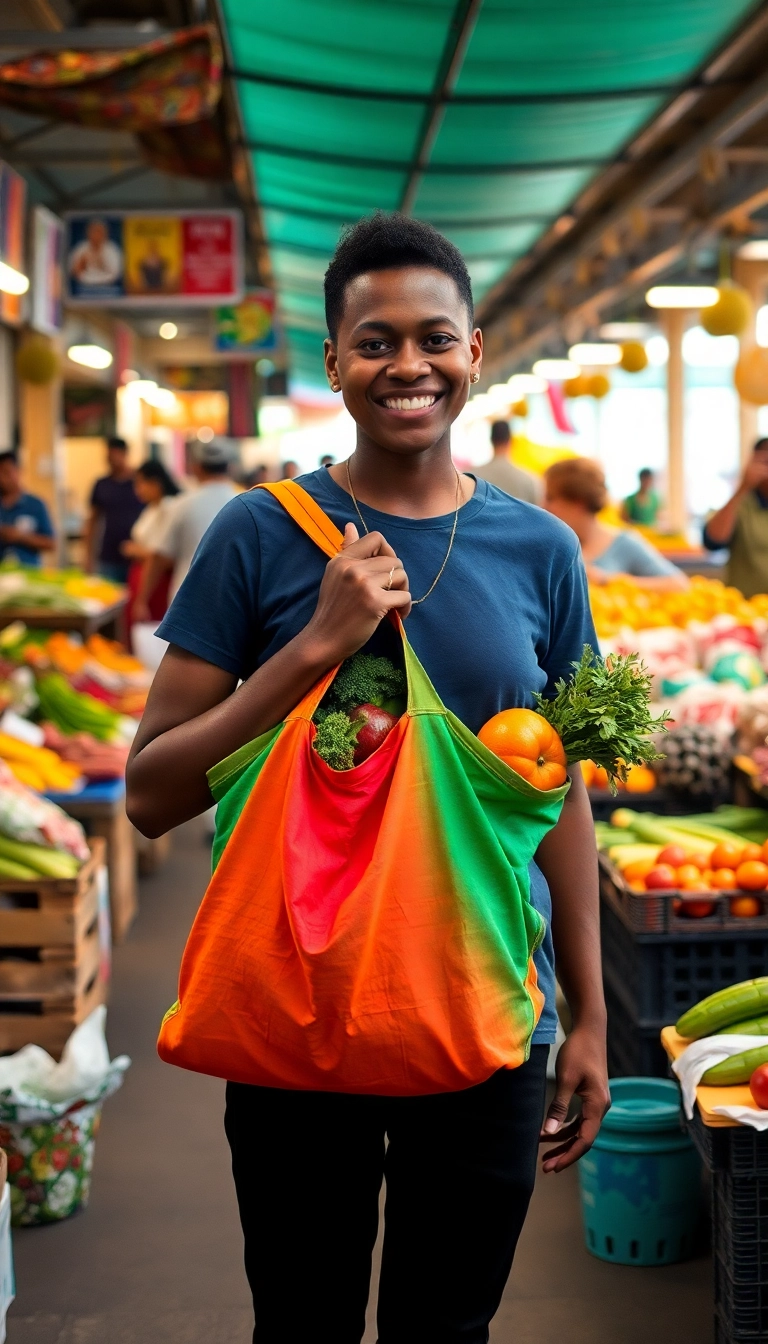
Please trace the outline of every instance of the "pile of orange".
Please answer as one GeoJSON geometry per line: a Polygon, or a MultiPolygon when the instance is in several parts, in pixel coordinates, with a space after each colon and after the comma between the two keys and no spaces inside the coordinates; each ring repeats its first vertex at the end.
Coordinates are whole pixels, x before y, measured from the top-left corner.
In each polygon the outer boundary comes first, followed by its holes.
{"type": "MultiPolygon", "coordinates": [[[[768,844],[741,843],[725,840],[714,847],[709,856],[686,852],[681,846],[670,845],[660,850],[655,858],[631,862],[622,867],[622,875],[631,890],[639,893],[663,891],[677,891],[705,896],[710,892],[763,893],[768,887],[768,844]]],[[[758,895],[738,894],[730,900],[730,913],[737,917],[751,918],[763,914],[763,901],[758,895]]],[[[715,902],[703,899],[698,901],[686,900],[678,903],[676,909],[681,913],[695,917],[704,917],[714,912],[715,902]]]]}
{"type": "MultiPolygon", "coordinates": [[[[656,775],[650,767],[642,765],[635,765],[628,768],[626,783],[618,782],[618,789],[633,793],[648,793],[655,789],[657,785],[656,775]]],[[[604,768],[591,761],[581,761],[581,769],[587,788],[602,789],[608,789],[608,773],[604,768]]]]}

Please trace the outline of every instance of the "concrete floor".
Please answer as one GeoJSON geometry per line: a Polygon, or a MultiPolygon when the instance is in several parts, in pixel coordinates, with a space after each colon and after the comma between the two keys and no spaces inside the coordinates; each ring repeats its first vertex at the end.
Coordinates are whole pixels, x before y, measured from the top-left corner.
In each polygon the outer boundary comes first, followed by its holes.
{"type": "MultiPolygon", "coordinates": [[[[8,1318],[8,1344],[250,1344],[252,1325],[248,1291],[241,1265],[240,1235],[222,1126],[223,1084],[162,1065],[153,1050],[161,1014],[174,999],[177,969],[184,939],[206,881],[209,856],[194,825],[177,833],[173,855],[162,873],[142,883],[141,913],[126,943],[116,951],[108,1031],[112,1054],[128,1052],[134,1061],[121,1091],[105,1104],[90,1209],[63,1224],[14,1233],[18,1296],[8,1318]]],[[[649,1339],[674,1339],[676,1344],[711,1344],[711,1264],[706,1257],[678,1266],[646,1270],[605,1265],[584,1252],[575,1174],[540,1179],[507,1291],[490,1333],[494,1344],[646,1344],[649,1339]]],[[[374,1344],[373,1312],[363,1344],[374,1344]]]]}

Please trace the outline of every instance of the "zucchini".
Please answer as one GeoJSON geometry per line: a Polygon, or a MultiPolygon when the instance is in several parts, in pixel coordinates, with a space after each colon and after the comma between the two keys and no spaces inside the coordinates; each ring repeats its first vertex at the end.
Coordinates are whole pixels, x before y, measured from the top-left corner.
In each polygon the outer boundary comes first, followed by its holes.
{"type": "Polygon", "coordinates": [[[730,986],[707,997],[681,1016],[676,1023],[676,1029],[681,1036],[691,1039],[696,1039],[717,1033],[721,1029],[752,1016],[756,1017],[768,1009],[768,975],[730,986]]]}
{"type": "Polygon", "coordinates": [[[744,1051],[729,1058],[708,1069],[701,1078],[701,1082],[708,1086],[725,1086],[741,1084],[749,1081],[755,1069],[768,1061],[768,1045],[763,1045],[753,1049],[744,1051]]]}
{"type": "Polygon", "coordinates": [[[716,1034],[730,1034],[763,1035],[768,1036],[768,1016],[761,1016],[763,1017],[752,1018],[745,1021],[740,1021],[722,1029],[716,1034]]]}

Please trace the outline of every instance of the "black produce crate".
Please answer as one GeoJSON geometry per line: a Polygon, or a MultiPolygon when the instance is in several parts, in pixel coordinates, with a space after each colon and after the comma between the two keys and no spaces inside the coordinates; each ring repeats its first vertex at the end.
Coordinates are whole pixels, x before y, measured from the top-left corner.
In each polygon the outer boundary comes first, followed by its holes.
{"type": "Polygon", "coordinates": [[[713,1247],[734,1283],[768,1285],[768,1218],[765,1214],[768,1203],[768,1181],[764,1178],[733,1181],[726,1173],[715,1173],[713,1177],[712,1195],[713,1201],[713,1247]]]}
{"type": "MultiPolygon", "coordinates": [[[[660,816],[682,816],[702,814],[732,801],[732,787],[730,786],[715,795],[699,795],[683,794],[663,788],[657,788],[646,793],[634,793],[622,790],[615,796],[611,794],[609,789],[589,788],[588,795],[594,820],[608,821],[617,808],[628,807],[637,812],[652,812],[660,816]]],[[[750,800],[750,805],[755,806],[754,800],[750,800]]],[[[618,832],[617,844],[621,841],[618,832]]]]}
{"type": "MultiPolygon", "coordinates": [[[[768,932],[741,928],[737,934],[720,930],[692,937],[685,934],[637,934],[631,930],[611,894],[601,889],[601,933],[604,977],[638,1022],[660,1027],[675,1023],[680,1015],[708,995],[730,985],[768,973],[768,932]]],[[[706,921],[685,921],[700,924],[706,921]]],[[[742,926],[752,921],[740,921],[742,926]]]]}
{"type": "Polygon", "coordinates": [[[719,940],[724,933],[757,942],[765,953],[768,948],[768,893],[750,893],[734,890],[729,892],[709,891],[698,893],[663,890],[644,892],[632,891],[608,856],[602,852],[599,856],[599,877],[601,896],[616,912],[630,931],[636,934],[674,934],[689,940],[719,940]],[[763,913],[750,917],[741,917],[731,914],[731,900],[746,895],[758,897],[763,913]],[[702,917],[692,917],[680,912],[686,905],[703,901],[712,905],[711,913],[702,917]]]}
{"type": "Polygon", "coordinates": [[[606,981],[604,985],[607,1014],[607,1052],[609,1077],[638,1077],[643,1076],[668,1077],[668,1059],[660,1040],[661,1025],[641,1025],[631,1015],[622,1001],[613,991],[611,984],[606,981]]]}
{"type": "Polygon", "coordinates": [[[722,1194],[729,1202],[729,1208],[739,1217],[765,1217],[768,1221],[768,1131],[760,1132],[743,1125],[712,1128],[703,1124],[698,1106],[695,1106],[692,1121],[686,1121],[687,1128],[709,1171],[727,1174],[730,1183],[721,1187],[722,1194]]]}
{"type": "Polygon", "coordinates": [[[717,1326],[717,1339],[726,1344],[764,1344],[768,1337],[768,1284],[740,1283],[734,1280],[718,1254],[714,1255],[715,1283],[715,1307],[717,1326]]]}

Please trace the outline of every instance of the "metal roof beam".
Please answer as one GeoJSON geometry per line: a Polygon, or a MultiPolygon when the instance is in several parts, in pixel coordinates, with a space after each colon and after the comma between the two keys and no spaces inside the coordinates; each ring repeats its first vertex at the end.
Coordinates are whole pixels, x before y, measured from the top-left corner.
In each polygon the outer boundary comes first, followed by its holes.
{"type": "Polygon", "coordinates": [[[431,163],[420,157],[418,168],[414,168],[414,160],[399,160],[379,159],[322,150],[312,150],[270,142],[246,139],[243,143],[244,147],[254,153],[262,153],[309,162],[333,164],[346,167],[373,169],[409,174],[409,185],[424,174],[491,176],[503,174],[513,174],[603,167],[616,161],[603,157],[583,157],[559,160],[516,161],[505,163],[431,163]]]}
{"type": "Polygon", "coordinates": [[[482,0],[457,0],[433,87],[432,97],[425,109],[414,155],[408,171],[408,177],[400,202],[400,210],[407,214],[412,210],[422,177],[428,166],[431,153],[444,117],[446,101],[457,81],[468,45],[482,6],[482,0]]]}

